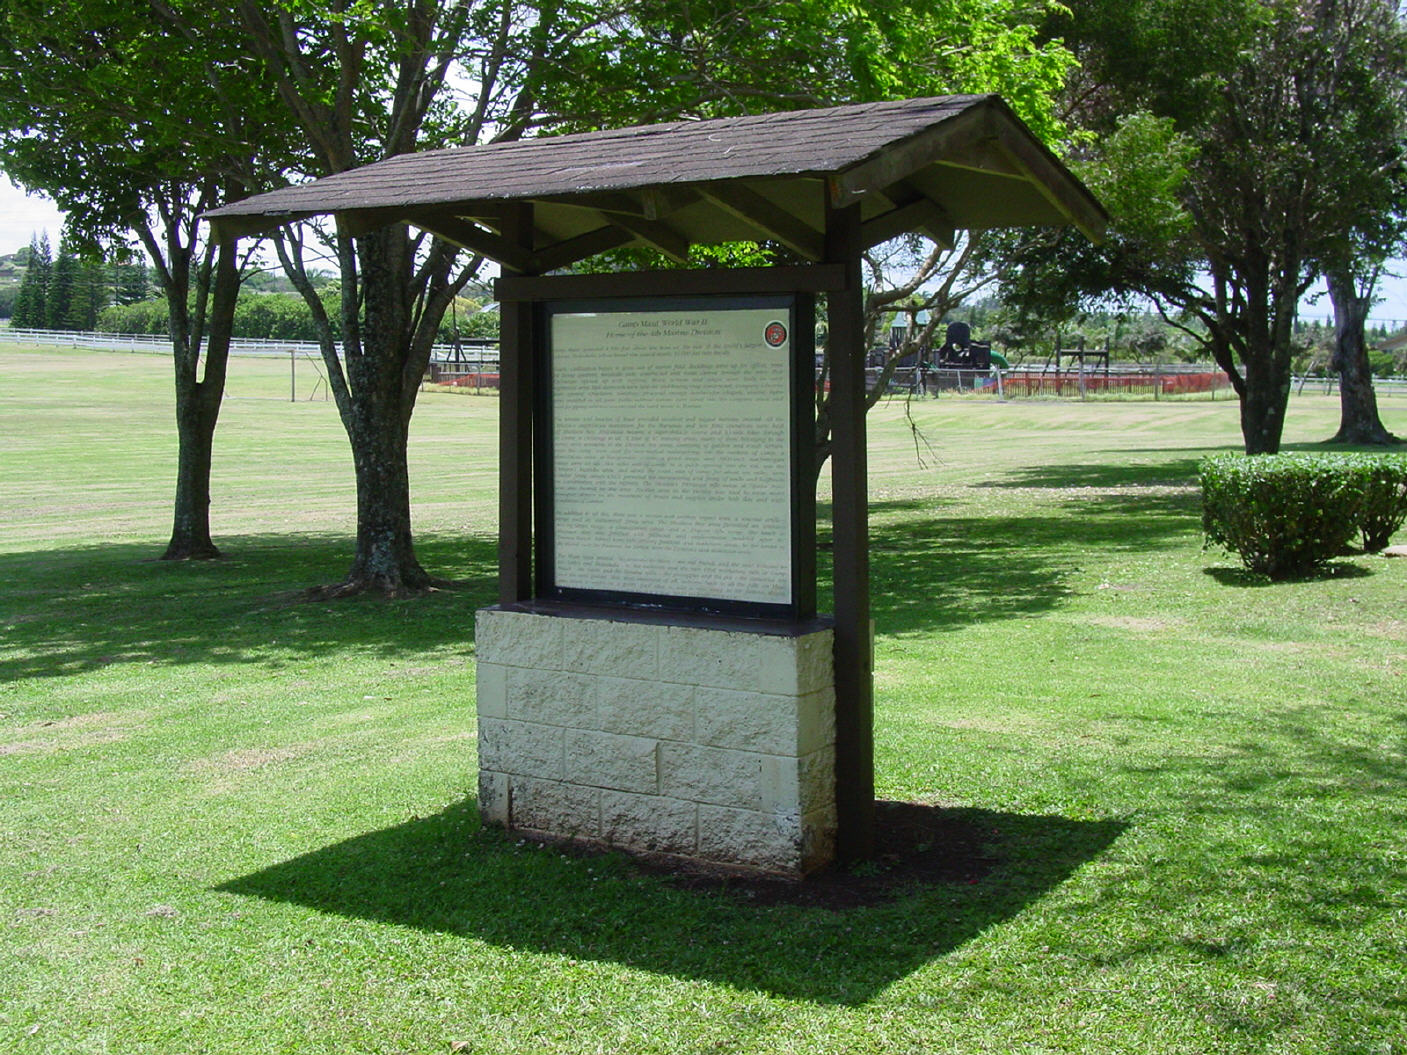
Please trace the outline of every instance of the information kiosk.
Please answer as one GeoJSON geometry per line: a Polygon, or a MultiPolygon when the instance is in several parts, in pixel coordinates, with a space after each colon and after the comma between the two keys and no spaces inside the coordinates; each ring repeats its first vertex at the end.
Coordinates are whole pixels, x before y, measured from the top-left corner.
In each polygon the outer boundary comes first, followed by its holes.
{"type": "Polygon", "coordinates": [[[476,618],[480,809],[490,824],[793,875],[871,853],[874,818],[872,632],[869,603],[863,251],[909,231],[952,245],[955,229],[1072,224],[1096,238],[1106,218],[1098,203],[996,96],[951,96],[648,126],[413,154],[237,202],[209,214],[223,239],[333,212],[344,237],[394,222],[412,223],[501,264],[499,599],[476,618]],[[780,244],[799,263],[782,267],[572,275],[553,273],[609,249],[645,246],[683,264],[692,245],[734,241],[780,244]],[[821,441],[831,464],[831,612],[816,615],[815,473],[821,441]],[[813,370],[814,304],[825,295],[828,376],[818,389],[813,370]]]}

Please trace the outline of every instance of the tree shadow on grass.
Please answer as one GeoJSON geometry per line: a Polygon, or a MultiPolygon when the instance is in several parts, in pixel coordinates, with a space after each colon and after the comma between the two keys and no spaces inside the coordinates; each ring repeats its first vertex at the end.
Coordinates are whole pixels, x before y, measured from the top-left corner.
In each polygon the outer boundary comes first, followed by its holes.
{"type": "MultiPolygon", "coordinates": [[[[1202,455],[1212,451],[1206,450],[1195,457],[1161,460],[1154,464],[1142,464],[1134,462],[1058,464],[1030,466],[1011,472],[999,480],[981,482],[974,486],[982,488],[1034,488],[1057,489],[1139,487],[1190,487],[1197,484],[1198,468],[1202,455]]],[[[1120,456],[1126,456],[1127,452],[1119,451],[1120,456]]]]}
{"type": "Polygon", "coordinates": [[[1071,572],[1098,562],[1105,553],[1145,553],[1186,545],[1198,529],[1194,503],[1186,494],[1094,494],[1062,505],[1060,515],[953,517],[924,516],[921,502],[881,502],[874,505],[876,523],[871,532],[871,592],[877,631],[886,634],[955,629],[984,622],[1035,616],[1058,607],[1071,593],[1071,572]]]}
{"type": "MultiPolygon", "coordinates": [[[[284,663],[289,653],[315,654],[352,646],[390,659],[447,646],[471,646],[474,610],[496,601],[497,542],[489,536],[423,536],[416,544],[426,569],[458,583],[455,590],[400,602],[367,597],[324,602],[299,602],[305,587],[332,578],[351,561],[350,541],[343,536],[265,535],[223,539],[227,559],[211,562],[159,562],[155,544],[116,544],[0,555],[0,679],[72,675],[118,663],[284,663]]],[[[1143,550],[1169,544],[1186,525],[1175,495],[1093,495],[1063,516],[989,517],[935,517],[933,503],[905,501],[875,503],[876,525],[871,534],[874,611],[881,633],[952,629],[978,622],[1029,616],[1056,607],[1068,594],[1067,573],[1100,549],[1143,550]]]]}
{"type": "Polygon", "coordinates": [[[474,609],[496,601],[497,543],[492,537],[421,537],[416,548],[427,570],[455,582],[455,588],[412,600],[390,601],[372,596],[318,603],[300,603],[301,587],[331,578],[351,562],[350,541],[340,536],[274,535],[221,539],[227,559],[207,562],[164,562],[154,559],[160,548],[149,544],[117,544],[0,555],[0,680],[69,675],[118,663],[276,663],[290,651],[313,654],[351,646],[391,658],[473,641],[474,609]]]}
{"type": "Polygon", "coordinates": [[[886,986],[1021,912],[1115,842],[1125,824],[933,807],[944,824],[969,829],[989,865],[980,878],[921,884],[884,903],[837,910],[804,904],[749,902],[745,889],[684,887],[619,855],[584,856],[517,840],[501,831],[481,828],[471,799],[435,815],[340,842],[221,885],[219,891],[310,907],[325,913],[471,938],[510,950],[615,963],[638,969],[828,1004],[861,1004],[886,986]]]}

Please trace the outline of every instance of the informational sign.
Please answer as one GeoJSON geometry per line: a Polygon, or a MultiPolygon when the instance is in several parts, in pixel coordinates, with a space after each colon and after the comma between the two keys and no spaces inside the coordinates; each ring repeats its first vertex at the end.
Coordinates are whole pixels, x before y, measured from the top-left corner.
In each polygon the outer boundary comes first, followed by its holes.
{"type": "Polygon", "coordinates": [[[557,304],[548,314],[548,481],[550,586],[557,591],[634,598],[696,599],[782,607],[793,601],[795,320],[790,298],[678,301],[585,309],[557,304]]]}

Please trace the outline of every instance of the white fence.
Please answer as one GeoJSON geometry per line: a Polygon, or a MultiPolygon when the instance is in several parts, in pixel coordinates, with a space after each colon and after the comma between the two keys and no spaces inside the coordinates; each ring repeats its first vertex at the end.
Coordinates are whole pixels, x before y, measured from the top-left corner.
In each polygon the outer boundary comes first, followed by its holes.
{"type": "MultiPolygon", "coordinates": [[[[1169,387],[1178,376],[1216,368],[1181,364],[1158,367],[1127,367],[1106,371],[1015,367],[1002,371],[928,371],[923,388],[935,392],[942,389],[975,391],[999,398],[1045,394],[1082,396],[1128,389],[1131,395],[1141,382],[1139,375],[1156,375],[1156,384],[1148,392],[1154,396],[1173,390],[1169,387]]],[[[0,327],[0,343],[6,343],[168,354],[172,347],[167,336],[69,332],[0,327]]],[[[436,344],[431,361],[447,368],[435,374],[451,377],[497,371],[499,356],[496,340],[465,340],[458,345],[436,344]]],[[[321,357],[318,344],[311,342],[234,339],[231,343],[232,355],[276,357],[301,356],[321,357]]],[[[1295,377],[1293,391],[1330,394],[1338,390],[1336,377],[1295,377]]],[[[1407,397],[1407,378],[1377,378],[1373,385],[1379,397],[1407,397]]],[[[910,370],[895,378],[890,387],[896,392],[920,389],[910,370]]],[[[1227,386],[1219,385],[1210,390],[1212,399],[1227,386]]]]}
{"type": "MultiPolygon", "coordinates": [[[[171,339],[163,335],[116,334],[0,328],[0,343],[5,343],[166,354],[171,353],[171,339]]],[[[432,362],[470,364],[479,369],[498,363],[497,341],[473,340],[461,342],[459,346],[444,344],[436,345],[432,352],[432,362]]],[[[239,339],[231,340],[231,354],[241,356],[286,357],[292,355],[320,356],[320,346],[315,342],[239,339]]]]}

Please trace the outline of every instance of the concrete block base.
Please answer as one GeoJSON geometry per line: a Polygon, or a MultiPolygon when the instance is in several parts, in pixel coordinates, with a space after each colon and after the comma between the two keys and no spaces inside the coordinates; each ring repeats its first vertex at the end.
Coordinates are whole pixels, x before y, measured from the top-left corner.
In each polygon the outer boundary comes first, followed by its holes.
{"type": "Polygon", "coordinates": [[[476,625],[480,808],[485,824],[790,875],[803,875],[832,861],[836,826],[834,784],[835,703],[831,630],[814,628],[726,629],[508,609],[479,610],[476,625]]]}

